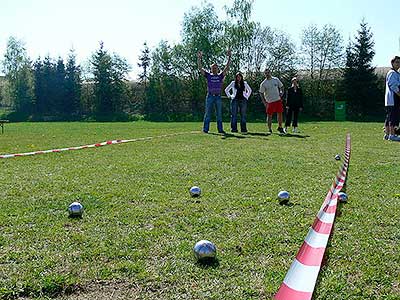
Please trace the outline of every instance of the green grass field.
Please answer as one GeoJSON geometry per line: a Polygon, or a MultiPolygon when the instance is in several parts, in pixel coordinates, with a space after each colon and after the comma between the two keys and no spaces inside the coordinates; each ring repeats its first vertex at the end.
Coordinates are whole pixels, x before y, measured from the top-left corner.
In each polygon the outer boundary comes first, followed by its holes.
{"type": "Polygon", "coordinates": [[[348,203],[340,206],[332,238],[328,245],[327,262],[321,270],[314,295],[314,299],[400,299],[399,218],[400,214],[399,157],[400,143],[383,141],[382,123],[325,122],[300,124],[301,133],[296,136],[265,135],[265,124],[249,124],[250,135],[236,135],[200,134],[201,123],[159,123],[138,122],[130,123],[6,123],[4,135],[0,135],[0,154],[4,154],[83,145],[114,139],[127,139],[187,132],[179,135],[98,148],[5,159],[1,159],[0,202],[0,299],[224,299],[271,299],[278,289],[306,235],[341,164],[333,156],[344,151],[346,133],[351,132],[352,152],[347,183],[348,203]],[[217,245],[219,259],[212,265],[197,264],[191,249],[199,239],[209,239],[217,245]],[[67,206],[74,201],[79,201],[86,207],[83,219],[68,219],[67,206]],[[291,192],[291,206],[280,206],[276,198],[280,189],[291,192]],[[191,198],[188,191],[193,184],[200,186],[203,192],[201,198],[191,198]]]}

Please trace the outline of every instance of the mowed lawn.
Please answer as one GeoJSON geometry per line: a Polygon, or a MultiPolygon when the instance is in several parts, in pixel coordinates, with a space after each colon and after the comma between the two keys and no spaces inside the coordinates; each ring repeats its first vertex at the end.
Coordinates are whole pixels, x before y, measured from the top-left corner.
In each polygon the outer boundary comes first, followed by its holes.
{"type": "MultiPolygon", "coordinates": [[[[314,299],[400,299],[400,225],[400,143],[383,141],[382,123],[318,122],[300,124],[301,134],[287,136],[265,135],[265,123],[249,124],[249,135],[200,134],[201,123],[136,123],[11,123],[5,125],[5,133],[0,136],[0,154],[4,154],[76,146],[117,139],[156,138],[97,148],[6,159],[0,159],[0,299],[38,298],[79,299],[271,299],[281,284],[314,219],[342,162],[334,159],[335,154],[344,154],[346,132],[351,134],[352,150],[347,183],[348,203],[340,206],[326,256],[326,263],[321,270],[314,295],[314,299]],[[196,263],[192,250],[195,243],[206,238],[217,245],[217,259],[211,266],[196,263]],[[67,206],[74,201],[80,201],[86,208],[82,219],[68,219],[67,206]],[[280,206],[276,198],[281,189],[291,193],[290,206],[280,206]],[[188,191],[193,184],[202,187],[201,198],[191,198],[188,191]],[[184,134],[157,137],[175,133],[184,134]]],[[[210,129],[215,132],[215,122],[210,129]]]]}

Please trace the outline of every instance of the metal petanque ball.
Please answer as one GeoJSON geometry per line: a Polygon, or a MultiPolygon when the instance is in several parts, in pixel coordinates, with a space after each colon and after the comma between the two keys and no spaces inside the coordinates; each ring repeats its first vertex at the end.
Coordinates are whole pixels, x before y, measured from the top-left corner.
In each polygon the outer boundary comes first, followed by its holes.
{"type": "Polygon", "coordinates": [[[201,195],[201,191],[200,187],[196,186],[194,186],[190,188],[190,195],[193,197],[199,197],[201,195]]]}
{"type": "Polygon", "coordinates": [[[341,158],[339,154],[335,155],[335,160],[341,160],[341,158]]]}
{"type": "Polygon", "coordinates": [[[280,191],[278,194],[278,198],[281,203],[286,202],[288,202],[290,197],[290,196],[289,192],[285,191],[280,191]]]}
{"type": "Polygon", "coordinates": [[[216,256],[216,246],[211,242],[207,240],[201,240],[195,244],[193,251],[195,256],[197,260],[207,260],[214,259],[216,256]]]}
{"type": "Polygon", "coordinates": [[[70,204],[68,208],[69,216],[72,217],[82,217],[83,211],[84,209],[82,204],[78,202],[74,202],[70,204]]]}
{"type": "Polygon", "coordinates": [[[338,195],[338,200],[341,202],[347,202],[348,198],[347,194],[343,192],[339,192],[338,195]]]}

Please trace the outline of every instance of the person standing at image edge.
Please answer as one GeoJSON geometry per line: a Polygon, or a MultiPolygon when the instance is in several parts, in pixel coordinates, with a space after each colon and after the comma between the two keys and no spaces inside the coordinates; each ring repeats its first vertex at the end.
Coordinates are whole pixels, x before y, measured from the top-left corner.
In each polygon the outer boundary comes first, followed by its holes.
{"type": "Polygon", "coordinates": [[[400,137],[395,134],[395,127],[399,125],[400,111],[400,75],[399,71],[400,65],[400,56],[395,56],[391,61],[392,69],[388,71],[386,76],[385,99],[386,116],[385,125],[385,132],[384,139],[392,141],[400,141],[400,137]]]}
{"type": "Polygon", "coordinates": [[[266,79],[260,84],[260,88],[259,90],[262,101],[266,109],[267,119],[267,124],[269,133],[272,133],[272,118],[274,113],[277,113],[278,127],[277,129],[280,134],[286,134],[282,126],[283,100],[282,102],[283,88],[283,84],[278,78],[271,75],[271,71],[267,68],[264,72],[266,79]]]}
{"type": "Polygon", "coordinates": [[[287,112],[286,114],[285,129],[286,133],[292,122],[294,134],[298,132],[298,117],[299,113],[303,108],[303,96],[301,88],[299,86],[297,78],[293,77],[291,81],[293,85],[288,89],[286,105],[287,112]],[[293,117],[293,123],[292,120],[292,115],[293,117]]]}
{"type": "Polygon", "coordinates": [[[214,106],[216,107],[217,124],[217,128],[219,133],[225,133],[223,129],[222,118],[222,103],[221,94],[224,77],[225,77],[230,65],[231,57],[231,52],[229,49],[227,52],[228,60],[226,65],[222,72],[219,72],[219,68],[215,63],[210,66],[210,72],[202,68],[202,53],[200,50],[198,53],[198,67],[202,75],[206,77],[207,81],[207,94],[205,106],[205,111],[203,129],[203,133],[208,133],[211,120],[212,111],[214,106]]]}
{"type": "Polygon", "coordinates": [[[246,134],[247,132],[246,116],[247,106],[247,102],[252,92],[251,88],[245,80],[244,82],[243,76],[239,71],[236,75],[234,80],[226,87],[225,92],[227,96],[231,99],[231,132],[238,132],[237,127],[237,119],[238,109],[239,109],[241,118],[240,123],[241,133],[246,134]]]}

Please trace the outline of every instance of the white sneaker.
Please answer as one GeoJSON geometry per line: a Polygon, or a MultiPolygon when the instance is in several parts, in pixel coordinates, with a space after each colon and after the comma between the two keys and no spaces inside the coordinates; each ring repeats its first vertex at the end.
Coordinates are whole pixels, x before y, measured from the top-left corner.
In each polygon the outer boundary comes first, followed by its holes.
{"type": "Polygon", "coordinates": [[[293,127],[293,133],[298,133],[298,128],[297,127],[293,127]]]}

